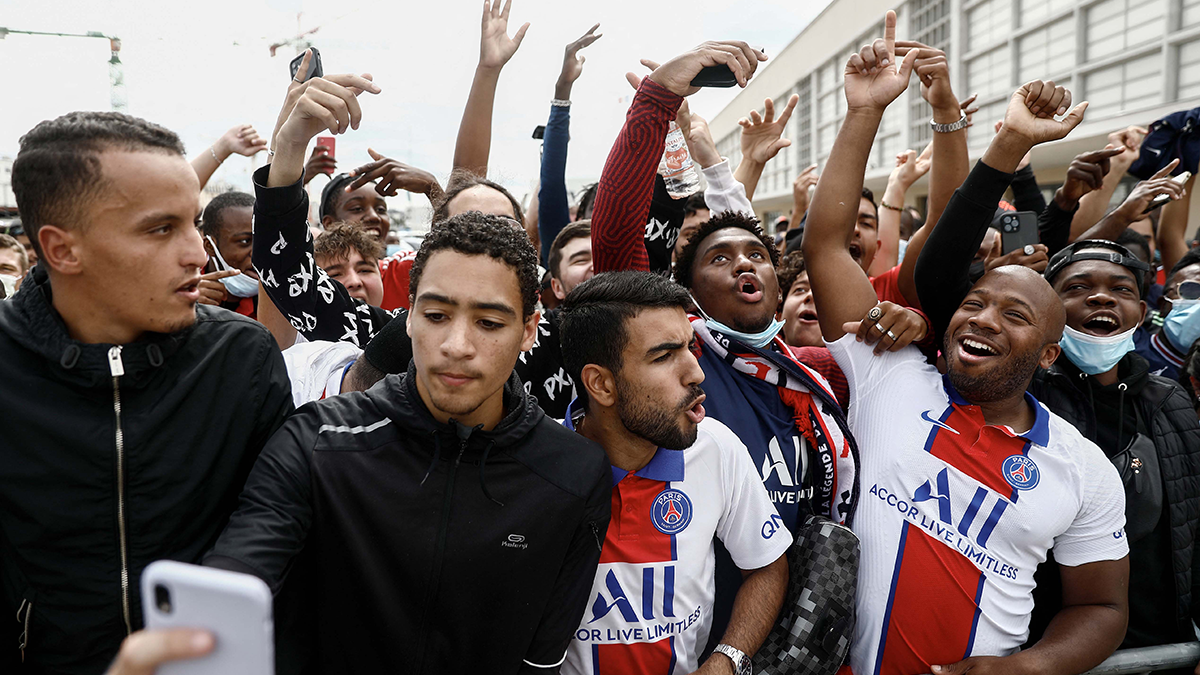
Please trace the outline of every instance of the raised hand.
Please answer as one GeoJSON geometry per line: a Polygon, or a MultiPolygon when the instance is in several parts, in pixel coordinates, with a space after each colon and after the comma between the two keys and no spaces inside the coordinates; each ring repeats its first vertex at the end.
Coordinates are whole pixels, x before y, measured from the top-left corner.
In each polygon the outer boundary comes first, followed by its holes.
{"type": "Polygon", "coordinates": [[[511,38],[507,34],[509,16],[512,0],[507,0],[501,10],[501,0],[484,0],[481,33],[479,67],[483,68],[500,69],[513,57],[522,42],[530,24],[527,22],[521,26],[511,38]]]}
{"type": "Polygon", "coordinates": [[[239,270],[221,270],[201,275],[198,285],[199,294],[198,303],[217,306],[228,300],[228,295],[224,285],[218,280],[239,274],[239,270]]]}
{"type": "Polygon", "coordinates": [[[1051,82],[1036,80],[1024,85],[1012,94],[1001,128],[1001,134],[1015,134],[1033,145],[1061,139],[1082,122],[1088,105],[1086,101],[1071,109],[1072,98],[1070,91],[1051,82]],[[1061,115],[1071,110],[1062,121],[1053,119],[1055,115],[1061,115]]]}
{"type": "Polygon", "coordinates": [[[707,122],[701,115],[688,113],[689,127],[686,131],[686,142],[692,159],[702,168],[706,168],[719,164],[722,160],[712,136],[707,122]]]}
{"type": "Polygon", "coordinates": [[[950,82],[948,62],[944,51],[930,47],[918,42],[900,41],[895,43],[895,58],[905,58],[909,52],[915,50],[917,54],[913,69],[921,83],[920,87],[921,95],[936,110],[965,112],[953,93],[950,82]]]}
{"type": "Polygon", "coordinates": [[[223,158],[235,153],[245,156],[252,156],[266,149],[267,141],[259,136],[256,130],[250,124],[240,124],[228,130],[213,146],[216,155],[223,158]]]}
{"type": "Polygon", "coordinates": [[[1028,267],[1039,273],[1044,272],[1049,260],[1048,247],[1043,244],[1026,245],[1024,249],[1018,249],[1002,255],[998,255],[1000,241],[997,237],[996,251],[986,259],[985,270],[990,271],[996,268],[1011,265],[1018,265],[1028,267]]]}
{"type": "Polygon", "coordinates": [[[967,127],[970,128],[973,124],[973,115],[979,111],[979,106],[975,104],[979,94],[977,92],[966,99],[960,102],[960,108],[967,118],[967,127]]]}
{"type": "Polygon", "coordinates": [[[1117,207],[1112,216],[1122,219],[1125,223],[1131,223],[1139,219],[1155,197],[1166,194],[1172,201],[1182,198],[1185,193],[1185,187],[1171,178],[1171,172],[1179,165],[1179,160],[1175,159],[1156,173],[1149,179],[1138,183],[1121,205],[1117,207]]]}
{"type": "Polygon", "coordinates": [[[906,90],[919,50],[909,49],[900,63],[896,63],[896,13],[889,9],[885,19],[885,36],[862,48],[859,53],[853,54],[847,63],[844,75],[844,87],[849,111],[868,110],[881,113],[894,100],[906,90]]]}
{"type": "Polygon", "coordinates": [[[304,168],[304,184],[308,183],[317,175],[323,173],[332,176],[336,170],[336,162],[335,158],[329,155],[327,147],[318,145],[314,147],[312,152],[304,168]]]}
{"type": "Polygon", "coordinates": [[[759,62],[768,60],[766,54],[741,41],[710,41],[684,53],[659,66],[652,66],[652,62],[642,59],[642,63],[654,71],[649,77],[658,84],[679,96],[687,96],[698,91],[699,87],[692,86],[691,82],[704,67],[722,65],[729,66],[740,87],[745,87],[757,68],[759,62]]]}
{"type": "Polygon", "coordinates": [[[1115,166],[1125,170],[1136,160],[1140,152],[1140,147],[1149,131],[1145,128],[1134,125],[1108,134],[1108,142],[1117,147],[1124,147],[1128,151],[1114,157],[1112,161],[1115,166]]]}
{"type": "Polygon", "coordinates": [[[421,194],[429,195],[431,199],[441,194],[442,189],[435,177],[431,173],[384,156],[368,147],[368,152],[375,161],[356,168],[348,174],[356,179],[345,189],[351,192],[372,181],[377,181],[375,188],[376,192],[384,196],[394,196],[401,190],[421,194]]]}
{"type": "Polygon", "coordinates": [[[1056,193],[1056,198],[1062,207],[1071,208],[1085,195],[1091,191],[1101,189],[1105,177],[1110,169],[1110,159],[1126,151],[1121,147],[1114,147],[1110,144],[1105,149],[1080,154],[1075,157],[1069,166],[1065,182],[1056,193]]]}
{"type": "MultiPolygon", "coordinates": [[[[690,109],[685,98],[681,104],[677,112],[676,123],[679,128],[687,130],[691,128],[690,115],[690,109]]],[[[636,92],[639,88],[643,79],[632,72],[627,72],[625,76],[627,81],[636,92]]],[[[648,59],[641,59],[640,63],[644,66],[653,71],[659,68],[660,64],[648,59]]]]}
{"type": "Polygon", "coordinates": [[[595,32],[601,24],[597,23],[581,37],[566,46],[563,65],[556,86],[556,98],[565,100],[569,99],[572,85],[581,75],[583,65],[586,59],[582,56],[577,56],[578,52],[590,45],[603,36],[595,32]]]}
{"type": "Polygon", "coordinates": [[[896,166],[889,178],[889,182],[895,182],[906,190],[928,172],[931,166],[932,148],[932,142],[926,147],[919,157],[915,150],[910,149],[896,156],[896,166]]]}
{"type": "Polygon", "coordinates": [[[816,186],[819,179],[819,174],[815,163],[802,171],[793,182],[793,210],[792,219],[797,223],[807,210],[810,200],[810,190],[816,186]]]}
{"type": "Polygon", "coordinates": [[[783,148],[790,146],[792,142],[788,139],[781,138],[787,123],[799,100],[799,96],[793,93],[784,109],[776,120],[773,100],[769,98],[764,100],[764,114],[760,116],[756,110],[752,110],[747,118],[737,120],[742,129],[741,144],[742,157],[761,164],[764,164],[771,159],[783,148]]]}
{"type": "Polygon", "coordinates": [[[310,79],[295,89],[299,94],[279,130],[277,144],[287,143],[307,146],[308,141],[326,129],[332,134],[337,135],[358,127],[361,120],[361,108],[356,98],[361,92],[380,93],[380,88],[372,82],[369,73],[359,76],[344,74],[310,79]]]}

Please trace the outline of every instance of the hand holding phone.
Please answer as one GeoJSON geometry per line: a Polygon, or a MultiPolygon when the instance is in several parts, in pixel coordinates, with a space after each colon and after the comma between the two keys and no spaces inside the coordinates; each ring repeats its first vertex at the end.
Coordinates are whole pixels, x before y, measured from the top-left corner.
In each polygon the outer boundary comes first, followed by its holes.
{"type": "Polygon", "coordinates": [[[323,69],[319,50],[315,47],[311,47],[294,58],[290,63],[290,72],[293,80],[299,82],[304,82],[312,78],[323,76],[323,69]],[[309,51],[311,51],[308,67],[305,73],[298,75],[300,68],[302,67],[305,55],[309,51]]]}
{"type": "Polygon", "coordinates": [[[215,647],[208,655],[192,660],[169,663],[158,668],[159,675],[274,675],[272,593],[263,581],[250,575],[166,560],[152,563],[143,572],[141,582],[143,614],[147,628],[153,631],[183,629],[202,629],[215,637],[215,647]]]}
{"type": "MultiPolygon", "coordinates": [[[[1162,193],[1154,197],[1142,213],[1144,215],[1161,207],[1171,200],[1170,194],[1162,193]]],[[[1182,187],[1193,175],[1189,171],[1185,171],[1180,174],[1169,179],[1182,187]]]]}
{"type": "Polygon", "coordinates": [[[1026,246],[1032,246],[1039,243],[1039,235],[1037,225],[1038,216],[1035,212],[1029,211],[1021,212],[1008,212],[1001,214],[994,219],[994,225],[1001,231],[1002,253],[1007,254],[1017,250],[1024,250],[1026,246]]]}

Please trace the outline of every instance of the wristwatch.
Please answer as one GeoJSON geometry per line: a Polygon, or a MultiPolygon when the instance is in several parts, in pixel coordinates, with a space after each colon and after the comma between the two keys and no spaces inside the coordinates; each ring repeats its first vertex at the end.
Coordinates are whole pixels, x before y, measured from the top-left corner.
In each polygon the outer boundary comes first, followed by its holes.
{"type": "Polygon", "coordinates": [[[940,124],[931,118],[930,124],[934,132],[941,133],[951,133],[966,128],[968,124],[967,116],[965,112],[963,112],[959,120],[953,123],[947,124],[940,124]]]}
{"type": "Polygon", "coordinates": [[[727,644],[718,644],[714,649],[714,653],[721,653],[728,657],[732,660],[735,670],[736,675],[751,675],[752,671],[751,666],[751,659],[744,653],[740,650],[727,644]]]}

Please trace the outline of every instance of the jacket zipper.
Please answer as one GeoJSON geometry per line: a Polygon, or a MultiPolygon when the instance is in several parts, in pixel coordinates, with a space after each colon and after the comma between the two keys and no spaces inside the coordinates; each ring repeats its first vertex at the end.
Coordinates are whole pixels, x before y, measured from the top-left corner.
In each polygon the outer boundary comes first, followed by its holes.
{"type": "MultiPolygon", "coordinates": [[[[426,625],[430,608],[436,600],[440,583],[442,562],[444,558],[444,552],[448,535],[448,526],[456,472],[467,447],[468,439],[461,439],[459,452],[450,468],[447,480],[435,550],[434,565],[434,577],[430,586],[424,611],[425,619],[422,623],[426,625]]],[[[419,654],[419,666],[415,672],[423,672],[425,652],[425,644],[428,632],[426,627],[426,633],[422,639],[419,654]]]]}
{"type": "Polygon", "coordinates": [[[118,345],[110,348],[108,358],[113,385],[113,406],[115,418],[115,436],[117,471],[117,499],[119,544],[121,564],[121,574],[122,608],[127,634],[132,633],[129,593],[129,579],[125,503],[125,490],[124,441],[121,420],[121,402],[119,381],[124,372],[121,355],[122,347],[118,345]]]}

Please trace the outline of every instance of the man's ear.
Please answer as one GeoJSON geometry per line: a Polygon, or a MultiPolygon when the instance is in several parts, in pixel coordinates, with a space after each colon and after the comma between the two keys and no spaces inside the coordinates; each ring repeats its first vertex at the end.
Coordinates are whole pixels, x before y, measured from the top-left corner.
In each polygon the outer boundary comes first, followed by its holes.
{"type": "Polygon", "coordinates": [[[80,244],[78,232],[53,225],[41,225],[37,232],[37,240],[42,253],[41,260],[52,269],[61,274],[70,275],[77,275],[83,272],[82,260],[78,250],[80,244]]]}
{"type": "Polygon", "coordinates": [[[607,408],[615,406],[617,401],[617,389],[614,375],[609,369],[595,364],[586,364],[581,372],[581,383],[589,398],[589,403],[607,408]]]}
{"type": "Polygon", "coordinates": [[[206,255],[210,258],[215,258],[215,254],[216,252],[213,247],[208,236],[201,234],[201,238],[203,246],[205,250],[206,255]]]}
{"type": "Polygon", "coordinates": [[[558,279],[552,277],[550,282],[552,291],[556,298],[560,301],[565,301],[566,293],[561,283],[558,279]]]}
{"type": "Polygon", "coordinates": [[[327,228],[335,222],[334,215],[328,214],[321,218],[321,223],[324,228],[327,228]]]}
{"type": "Polygon", "coordinates": [[[405,323],[407,335],[412,339],[412,329],[413,313],[411,309],[414,303],[414,296],[410,294],[409,297],[409,304],[410,310],[406,314],[406,319],[405,323]]]}
{"type": "Polygon", "coordinates": [[[1062,349],[1058,343],[1051,343],[1046,345],[1042,348],[1042,352],[1038,362],[1039,367],[1043,369],[1048,369],[1055,361],[1061,353],[1062,349]]]}
{"type": "Polygon", "coordinates": [[[1140,327],[1145,320],[1148,310],[1148,304],[1143,300],[1139,302],[1140,312],[1138,324],[1140,327]]]}
{"type": "Polygon", "coordinates": [[[537,332],[541,314],[541,311],[535,311],[524,320],[524,333],[521,345],[521,351],[530,351],[537,339],[537,332]]]}

